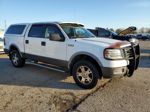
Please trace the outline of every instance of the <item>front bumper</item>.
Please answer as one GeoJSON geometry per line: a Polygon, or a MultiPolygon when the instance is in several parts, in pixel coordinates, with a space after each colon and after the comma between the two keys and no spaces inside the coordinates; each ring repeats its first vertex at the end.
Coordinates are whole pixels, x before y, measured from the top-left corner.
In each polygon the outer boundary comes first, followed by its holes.
{"type": "Polygon", "coordinates": [[[102,72],[104,78],[112,78],[114,76],[124,76],[127,72],[127,67],[121,67],[113,68],[103,67],[101,68],[102,72]]]}
{"type": "Polygon", "coordinates": [[[110,68],[106,67],[102,67],[101,70],[104,78],[111,78],[116,75],[119,75],[131,77],[136,69],[138,68],[140,59],[140,49],[139,45],[133,45],[129,48],[125,48],[125,52],[127,56],[126,60],[130,61],[129,62],[129,65],[125,67],[110,68]]]}

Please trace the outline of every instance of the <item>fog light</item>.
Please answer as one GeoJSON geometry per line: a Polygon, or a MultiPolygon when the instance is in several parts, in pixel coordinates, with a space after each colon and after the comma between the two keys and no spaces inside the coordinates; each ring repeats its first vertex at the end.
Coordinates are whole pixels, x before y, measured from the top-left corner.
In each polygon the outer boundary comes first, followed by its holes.
{"type": "Polygon", "coordinates": [[[122,68],[118,68],[114,69],[113,73],[116,74],[124,74],[126,72],[126,68],[124,67],[122,68]]]}

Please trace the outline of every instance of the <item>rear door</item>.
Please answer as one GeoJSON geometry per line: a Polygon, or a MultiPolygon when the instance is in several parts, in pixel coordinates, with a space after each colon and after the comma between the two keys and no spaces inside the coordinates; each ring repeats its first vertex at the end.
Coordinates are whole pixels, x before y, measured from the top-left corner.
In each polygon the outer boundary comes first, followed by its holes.
{"type": "Polygon", "coordinates": [[[45,25],[41,24],[35,24],[31,25],[29,30],[28,32],[30,33],[26,34],[25,43],[25,51],[26,55],[30,56],[34,57],[32,56],[36,57],[41,56],[45,56],[45,39],[44,35],[45,25]]]}

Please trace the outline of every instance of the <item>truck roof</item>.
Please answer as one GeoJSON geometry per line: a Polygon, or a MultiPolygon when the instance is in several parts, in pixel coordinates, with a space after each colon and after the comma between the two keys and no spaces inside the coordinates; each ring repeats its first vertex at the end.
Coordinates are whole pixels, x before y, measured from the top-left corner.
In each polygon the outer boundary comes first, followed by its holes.
{"type": "Polygon", "coordinates": [[[57,22],[39,22],[27,23],[23,23],[11,24],[14,25],[23,25],[36,24],[71,24],[69,25],[73,24],[75,25],[76,23],[76,25],[85,26],[83,24],[74,22],[61,22],[55,21],[57,22]]]}

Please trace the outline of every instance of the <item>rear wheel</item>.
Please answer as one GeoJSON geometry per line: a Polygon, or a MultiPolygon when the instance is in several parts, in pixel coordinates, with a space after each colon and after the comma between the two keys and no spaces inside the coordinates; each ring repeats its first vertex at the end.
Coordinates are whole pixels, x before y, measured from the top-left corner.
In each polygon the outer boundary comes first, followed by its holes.
{"type": "Polygon", "coordinates": [[[10,55],[10,59],[12,63],[13,66],[16,67],[23,67],[25,63],[25,59],[21,58],[21,57],[18,51],[16,50],[12,50],[14,51],[11,51],[10,55]]]}
{"type": "Polygon", "coordinates": [[[73,76],[74,79],[77,85],[81,87],[86,89],[90,89],[96,86],[97,82],[98,82],[99,74],[98,70],[97,69],[94,64],[93,64],[89,61],[85,60],[82,60],[78,61],[78,62],[74,64],[72,72],[73,76]]]}

